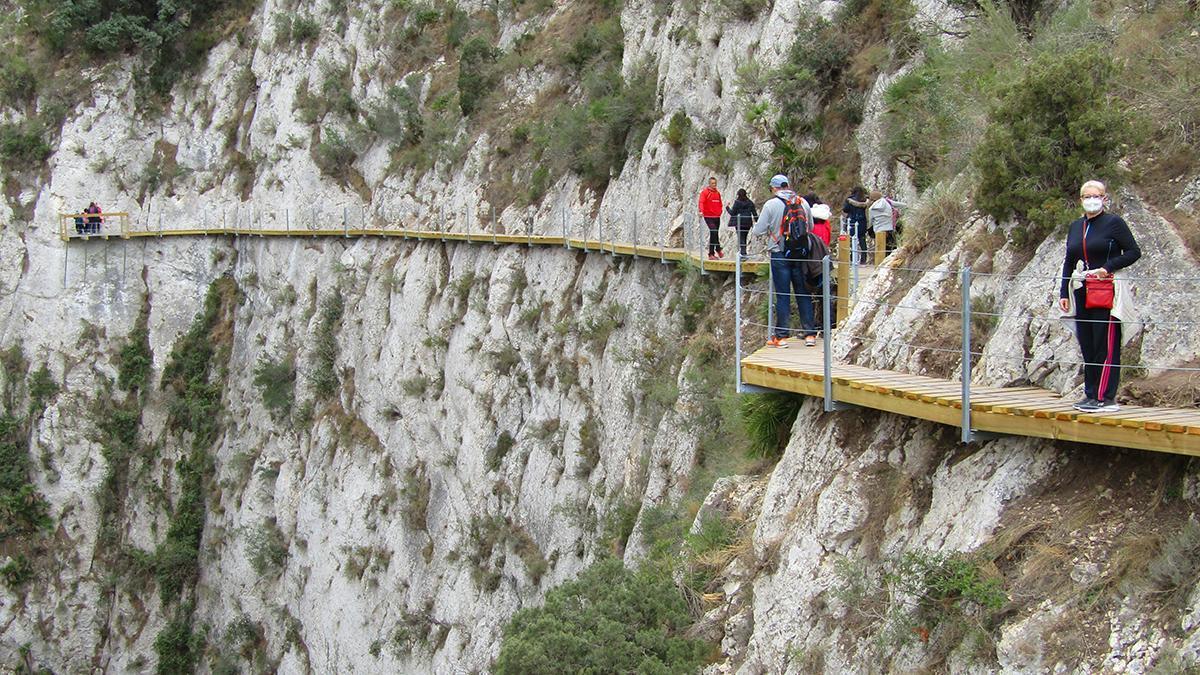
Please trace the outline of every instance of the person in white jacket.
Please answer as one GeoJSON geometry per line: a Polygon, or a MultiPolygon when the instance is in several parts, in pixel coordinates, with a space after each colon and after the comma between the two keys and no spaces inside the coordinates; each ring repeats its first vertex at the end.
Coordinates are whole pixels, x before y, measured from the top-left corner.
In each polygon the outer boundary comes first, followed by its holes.
{"type": "Polygon", "coordinates": [[[871,204],[867,211],[870,227],[875,232],[883,232],[887,233],[886,242],[886,248],[889,253],[896,248],[895,237],[901,211],[908,207],[905,203],[885,197],[879,190],[873,190],[870,195],[871,204]]]}

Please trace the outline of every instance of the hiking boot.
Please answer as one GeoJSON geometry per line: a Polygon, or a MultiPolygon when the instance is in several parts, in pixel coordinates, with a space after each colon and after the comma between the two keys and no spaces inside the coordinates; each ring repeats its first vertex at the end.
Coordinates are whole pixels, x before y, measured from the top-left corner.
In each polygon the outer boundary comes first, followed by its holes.
{"type": "Polygon", "coordinates": [[[717,256],[715,254],[711,253],[709,254],[708,255],[708,259],[711,260],[717,260],[717,256]]]}
{"type": "Polygon", "coordinates": [[[1088,398],[1073,405],[1074,409],[1083,412],[1098,412],[1102,405],[1100,402],[1095,399],[1088,398]]]}
{"type": "Polygon", "coordinates": [[[724,258],[724,254],[722,250],[718,250],[716,254],[719,260],[724,258]]]}
{"type": "Polygon", "coordinates": [[[781,348],[786,348],[788,345],[782,340],[776,336],[770,336],[766,342],[766,346],[770,347],[781,348]]]}
{"type": "Polygon", "coordinates": [[[1120,405],[1114,400],[1107,400],[1103,401],[1097,401],[1096,412],[1115,412],[1120,410],[1120,405]]]}

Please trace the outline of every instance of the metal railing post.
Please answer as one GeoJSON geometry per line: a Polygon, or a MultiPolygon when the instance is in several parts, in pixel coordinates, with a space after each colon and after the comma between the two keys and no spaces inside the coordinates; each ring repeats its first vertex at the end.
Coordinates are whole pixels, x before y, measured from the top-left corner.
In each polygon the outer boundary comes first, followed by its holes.
{"type": "Polygon", "coordinates": [[[739,394],[744,391],[741,372],[742,350],[742,262],[739,255],[735,260],[735,364],[736,390],[739,394]]]}
{"type": "Polygon", "coordinates": [[[962,328],[961,404],[962,402],[961,439],[963,443],[970,443],[973,439],[971,424],[970,388],[971,384],[971,338],[970,267],[966,266],[961,271],[961,278],[962,328]]]}
{"type": "Polygon", "coordinates": [[[565,205],[564,203],[561,210],[562,222],[562,229],[563,247],[569,249],[569,241],[567,225],[567,215],[565,205]]]}
{"type": "Polygon", "coordinates": [[[343,206],[343,236],[348,239],[348,229],[347,214],[347,210],[345,206],[343,206]]]}
{"type": "Polygon", "coordinates": [[[464,210],[464,230],[466,234],[466,240],[469,244],[472,242],[471,237],[471,232],[470,207],[465,205],[464,210]]]}
{"type": "Polygon", "coordinates": [[[444,204],[439,205],[439,223],[438,227],[440,235],[441,241],[444,242],[446,241],[445,234],[445,211],[444,204]]]}
{"type": "Polygon", "coordinates": [[[822,260],[822,305],[823,357],[824,410],[829,413],[835,409],[832,390],[831,323],[831,316],[830,277],[832,272],[830,255],[826,255],[822,260]]]}
{"type": "Polygon", "coordinates": [[[497,224],[495,210],[494,205],[489,205],[491,213],[492,241],[493,245],[497,245],[497,224]]]}

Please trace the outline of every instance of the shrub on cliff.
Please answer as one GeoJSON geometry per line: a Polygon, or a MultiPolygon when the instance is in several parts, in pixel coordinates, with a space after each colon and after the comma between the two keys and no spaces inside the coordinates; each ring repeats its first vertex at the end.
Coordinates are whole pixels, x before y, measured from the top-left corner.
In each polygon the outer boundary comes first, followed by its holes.
{"type": "Polygon", "coordinates": [[[549,591],[543,607],[521,609],[515,614],[505,628],[501,650],[494,669],[497,674],[543,672],[631,672],[692,673],[700,667],[706,650],[704,643],[683,637],[682,633],[691,622],[683,597],[668,576],[656,573],[649,565],[632,572],[619,560],[607,557],[586,570],[576,580],[549,591]]]}
{"type": "Polygon", "coordinates": [[[1080,184],[1093,177],[1110,181],[1120,176],[1116,165],[1121,144],[1128,141],[1132,125],[1126,109],[1107,93],[1117,68],[1110,54],[1091,46],[1071,51],[1040,55],[1017,79],[1000,90],[999,101],[990,114],[990,125],[973,159],[980,176],[975,204],[998,221],[1013,217],[1029,226],[1028,241],[1039,242],[1056,227],[1074,218],[1074,198],[1080,184]]]}

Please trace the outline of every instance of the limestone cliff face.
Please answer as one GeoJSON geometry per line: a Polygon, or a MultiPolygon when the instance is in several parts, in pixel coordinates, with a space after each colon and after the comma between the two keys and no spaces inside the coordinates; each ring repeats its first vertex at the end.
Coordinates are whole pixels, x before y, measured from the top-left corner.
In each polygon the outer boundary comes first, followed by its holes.
{"type": "MultiPolygon", "coordinates": [[[[194,439],[171,428],[176,394],[162,377],[215,282],[230,288],[227,323],[213,333],[218,425],[195,592],[195,624],[207,626],[209,640],[286,672],[468,672],[488,669],[506,618],[591,562],[613,539],[605,531],[626,512],[678,500],[695,478],[702,393],[685,377],[698,357],[669,346],[688,338],[686,297],[698,287],[712,311],[703,327],[726,352],[732,340],[730,281],[681,273],[661,264],[553,249],[376,239],[169,238],[62,244],[55,215],[97,198],[106,209],[131,211],[140,225],[168,229],[222,222],[298,229],[341,222],[557,233],[699,246],[692,193],[708,173],[697,150],[672,148],[662,134],[677,109],[748,150],[729,167],[729,186],[762,184],[766,141],[751,129],[734,85],[747,58],[769,67],[781,63],[791,40],[784,18],[813,10],[830,16],[837,3],[776,2],[756,20],[732,20],[710,5],[670,7],[647,1],[623,9],[625,72],[651,64],[663,115],[600,197],[569,176],[536,205],[492,209],[482,177],[500,141],[460,126],[461,159],[426,172],[394,171],[385,145],[367,146],[353,163],[354,181],[328,179],[313,160],[318,133],[296,113],[297,86],[346,66],[355,99],[377,101],[409,72],[391,75],[393,55],[379,37],[387,3],[359,3],[313,46],[289,51],[275,41],[279,11],[333,16],[326,3],[258,7],[239,34],[216,45],[196,79],[178,87],[166,111],[137,113],[132,78],[119,67],[91,72],[93,99],[68,118],[44,179],[29,177],[0,206],[0,346],[20,345],[32,368],[45,364],[61,389],[31,428],[32,474],[56,524],[29,585],[0,594],[0,660],[68,672],[145,670],[153,666],[154,642],[177,612],[131,551],[152,551],[163,540],[183,488],[177,471],[194,439]],[[137,439],[114,522],[100,504],[111,462],[102,448],[105,419],[137,398],[118,387],[119,357],[144,312],[153,361],[137,439]],[[262,363],[293,363],[296,401],[288,414],[269,411],[253,375],[262,363]],[[646,392],[663,381],[681,394],[664,405],[646,392]]],[[[697,629],[722,645],[713,672],[829,672],[935,669],[1023,672],[1059,668],[1143,672],[1156,662],[1195,663],[1200,599],[1186,583],[1164,619],[1153,591],[1128,590],[1099,614],[1049,583],[1018,585],[989,645],[959,648],[952,631],[883,644],[869,612],[845,598],[848,563],[874,574],[906,553],[947,554],[1007,542],[990,561],[1004,578],[1017,578],[1030,556],[1063,573],[1050,581],[1109,592],[1138,527],[1186,521],[1197,495],[1194,471],[1166,459],[1006,438],[963,448],[939,426],[860,411],[827,415],[807,402],[780,462],[762,476],[723,477],[701,511],[739,518],[744,550],[721,571],[726,584],[697,629]]],[[[1049,362],[1074,348],[1050,309],[1061,241],[1046,241],[1025,263],[1015,251],[977,247],[999,225],[976,219],[923,274],[894,269],[863,280],[860,295],[934,309],[955,289],[951,274],[964,264],[1019,276],[979,277],[977,291],[993,299],[997,333],[1022,338],[985,342],[974,380],[985,384],[1028,381],[1069,394],[1079,386],[1077,371],[1049,362]]],[[[862,301],[834,342],[839,357],[915,371],[958,368],[899,346],[927,338],[929,321],[915,310],[886,311],[862,301]]],[[[1129,192],[1121,206],[1143,242],[1143,268],[1162,276],[1194,275],[1194,263],[1170,225],[1129,192]]],[[[892,181],[906,197],[918,195],[878,148],[886,74],[871,88],[856,143],[866,181],[892,181]]],[[[1159,327],[1137,331],[1131,348],[1143,364],[1176,365],[1196,355],[1200,338],[1159,327]]],[[[504,82],[514,101],[535,101],[556,79],[534,66],[504,82]]],[[[1145,291],[1145,315],[1184,316],[1187,295],[1145,291]]],[[[504,20],[497,33],[505,46],[572,6],[564,2],[544,17],[504,20]]],[[[950,23],[955,14],[940,3],[919,3],[918,20],[950,23]]],[[[636,528],[620,551],[632,565],[644,551],[636,528]]],[[[1179,208],[1196,203],[1194,180],[1179,208]]]]}

